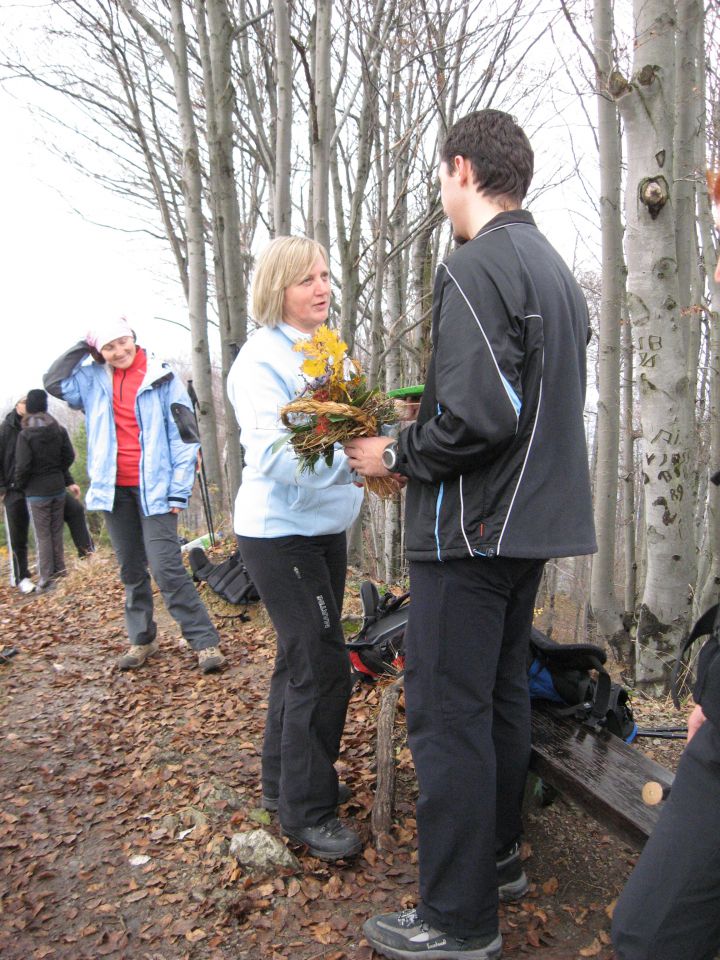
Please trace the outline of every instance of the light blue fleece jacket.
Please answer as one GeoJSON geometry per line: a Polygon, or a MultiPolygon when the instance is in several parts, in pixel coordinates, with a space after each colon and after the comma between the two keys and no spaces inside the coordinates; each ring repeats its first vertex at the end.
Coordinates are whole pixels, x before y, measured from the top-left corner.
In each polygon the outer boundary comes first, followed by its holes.
{"type": "MultiPolygon", "coordinates": [[[[168,365],[148,353],[146,374],[137,394],[135,408],[141,449],[140,470],[140,501],[145,516],[168,513],[172,507],[185,508],[194,484],[199,438],[191,403],[183,383],[168,365]]],[[[71,408],[85,411],[87,430],[87,468],[90,479],[85,505],[91,510],[113,511],[117,465],[117,442],[113,408],[112,367],[91,360],[86,342],[81,341],[55,361],[44,377],[44,386],[48,393],[67,402],[71,408]]]]}
{"type": "Polygon", "coordinates": [[[240,437],[244,452],[243,480],[235,502],[234,525],[235,532],[246,537],[271,538],[294,535],[315,536],[339,533],[346,530],[358,516],[363,498],[363,491],[352,483],[356,479],[341,448],[337,446],[332,467],[321,461],[316,464],[314,472],[302,471],[289,443],[276,446],[279,437],[289,437],[279,418],[280,409],[296,397],[306,384],[300,370],[304,355],[292,349],[295,343],[310,337],[282,322],[275,328],[263,327],[256,331],[242,348],[228,375],[227,391],[240,427],[240,437]]]}

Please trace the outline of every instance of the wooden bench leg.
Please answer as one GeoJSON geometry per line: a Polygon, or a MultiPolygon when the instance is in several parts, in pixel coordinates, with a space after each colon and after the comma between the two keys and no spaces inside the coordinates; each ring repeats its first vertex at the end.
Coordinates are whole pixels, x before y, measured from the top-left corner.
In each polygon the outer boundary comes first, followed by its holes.
{"type": "Polygon", "coordinates": [[[382,695],[377,725],[377,746],[376,750],[377,770],[376,788],[371,817],[371,827],[376,849],[381,850],[384,846],[384,837],[390,834],[394,804],[395,772],[393,741],[394,724],[397,705],[400,694],[404,687],[404,677],[400,676],[397,680],[387,686],[382,695]]]}

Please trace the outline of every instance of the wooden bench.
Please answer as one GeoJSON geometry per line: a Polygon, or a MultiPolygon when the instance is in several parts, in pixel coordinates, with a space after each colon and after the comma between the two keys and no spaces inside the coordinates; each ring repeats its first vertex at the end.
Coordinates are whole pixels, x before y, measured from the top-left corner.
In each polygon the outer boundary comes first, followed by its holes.
{"type": "MultiPolygon", "coordinates": [[[[606,731],[596,731],[573,720],[563,718],[535,706],[532,715],[532,736],[531,771],[567,798],[576,802],[609,830],[636,847],[643,846],[658,818],[662,805],[648,806],[642,800],[642,788],[651,780],[667,789],[675,778],[671,772],[645,755],[638,747],[627,744],[606,731]]],[[[376,845],[381,849],[392,824],[395,778],[393,731],[397,701],[403,686],[401,677],[384,690],[377,725],[377,782],[371,820],[376,845]]]]}
{"type": "Polygon", "coordinates": [[[592,816],[614,833],[636,847],[643,846],[658,818],[662,805],[648,806],[642,800],[642,788],[649,781],[657,781],[663,788],[671,786],[675,775],[647,756],[639,749],[602,730],[596,731],[573,720],[556,716],[540,708],[534,708],[532,714],[532,739],[531,770],[560,793],[584,807],[592,816]]]}

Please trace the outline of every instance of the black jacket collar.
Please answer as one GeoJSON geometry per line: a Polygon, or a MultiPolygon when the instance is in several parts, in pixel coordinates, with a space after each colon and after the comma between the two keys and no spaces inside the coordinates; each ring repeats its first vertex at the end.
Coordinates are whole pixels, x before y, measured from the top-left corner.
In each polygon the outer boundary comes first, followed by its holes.
{"type": "Polygon", "coordinates": [[[533,216],[529,211],[521,209],[507,211],[503,211],[499,213],[483,226],[476,236],[479,237],[495,228],[518,223],[527,224],[532,226],[536,226],[533,216]]]}

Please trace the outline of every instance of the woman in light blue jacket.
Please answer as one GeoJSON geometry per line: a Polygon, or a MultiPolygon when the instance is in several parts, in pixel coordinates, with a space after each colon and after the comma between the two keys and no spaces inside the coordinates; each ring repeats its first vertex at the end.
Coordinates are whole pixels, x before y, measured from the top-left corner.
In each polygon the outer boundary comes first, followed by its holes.
{"type": "Polygon", "coordinates": [[[103,323],[58,359],[43,378],[46,390],[87,415],[87,466],[90,482],[86,501],[88,509],[102,510],[125,588],[125,622],[131,645],[118,662],[120,669],[136,669],[158,650],[149,570],[157,582],[166,605],[196,654],[203,674],[220,669],[226,662],[218,647],[218,634],[184,567],[177,532],[177,513],[187,505],[193,486],[199,445],[195,417],[185,387],[169,366],[157,360],[136,344],[135,335],[124,318],[103,323]]]}
{"type": "Polygon", "coordinates": [[[363,494],[341,448],[336,451],[332,467],[320,461],[313,472],[302,471],[290,445],[277,442],[288,435],[279,419],[279,410],[303,389],[302,354],[292,349],[297,342],[307,339],[326,321],[331,301],[327,251],[316,242],[300,237],[283,237],[272,241],[259,257],[253,281],[253,312],[260,327],[242,348],[228,376],[227,389],[238,421],[244,454],[243,481],[236,500],[234,520],[241,555],[267,609],[277,633],[277,655],[270,688],[262,761],[263,807],[278,811],[282,828],[288,836],[308,846],[311,854],[331,861],[357,853],[363,847],[357,834],[337,818],[337,805],[350,795],[335,771],[351,688],[350,668],[340,621],[347,565],[346,532],[359,513],[363,494]]]}

